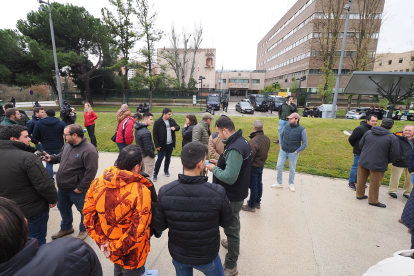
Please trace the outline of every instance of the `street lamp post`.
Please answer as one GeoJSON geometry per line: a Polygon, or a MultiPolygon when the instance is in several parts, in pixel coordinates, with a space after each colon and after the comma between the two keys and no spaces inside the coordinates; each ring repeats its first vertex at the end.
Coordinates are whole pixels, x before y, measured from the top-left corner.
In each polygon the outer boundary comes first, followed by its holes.
{"type": "Polygon", "coordinates": [[[335,119],[336,117],[336,109],[338,94],[339,86],[340,82],[342,65],[346,41],[347,32],[349,20],[351,1],[353,0],[346,0],[350,2],[344,6],[344,9],[347,10],[347,15],[346,19],[344,32],[342,46],[339,64],[337,76],[335,89],[333,102],[332,109],[332,118],[335,119]]]}
{"type": "Polygon", "coordinates": [[[56,79],[58,90],[59,102],[59,106],[61,106],[63,105],[62,100],[62,92],[61,88],[59,71],[58,66],[56,51],[55,41],[54,34],[53,23],[51,15],[51,10],[49,0],[46,2],[42,0],[38,0],[38,3],[41,4],[47,4],[49,8],[49,10],[46,9],[42,7],[39,7],[39,11],[44,11],[49,13],[49,17],[52,42],[54,58],[55,66],[56,79]]]}
{"type": "Polygon", "coordinates": [[[199,80],[200,82],[198,83],[202,84],[200,86],[199,97],[200,107],[200,111],[202,111],[201,102],[202,85],[203,78],[204,79],[206,78],[202,76],[199,76],[199,80]]]}

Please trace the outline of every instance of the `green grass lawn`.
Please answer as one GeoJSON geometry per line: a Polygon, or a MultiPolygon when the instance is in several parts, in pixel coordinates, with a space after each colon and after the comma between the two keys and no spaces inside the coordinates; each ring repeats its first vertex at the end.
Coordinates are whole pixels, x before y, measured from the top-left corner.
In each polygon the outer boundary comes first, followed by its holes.
{"type": "MultiPolygon", "coordinates": [[[[349,176],[349,171],[353,161],[352,147],[348,144],[348,137],[342,132],[345,130],[352,130],[359,125],[360,121],[354,120],[337,119],[337,120],[324,119],[302,118],[301,123],[306,129],[308,137],[308,146],[305,151],[301,153],[298,161],[296,170],[300,172],[329,177],[342,178],[347,179],[349,176]]],[[[115,132],[116,116],[112,113],[98,113],[98,119],[96,122],[96,132],[98,147],[98,151],[118,152],[118,147],[110,139],[115,132]]],[[[252,125],[255,120],[260,119],[263,121],[265,134],[268,135],[272,142],[278,139],[278,119],[275,117],[253,117],[235,116],[232,117],[237,129],[242,129],[244,135],[247,139],[252,130],[252,125]]],[[[278,144],[271,143],[268,159],[265,167],[275,169],[279,150],[278,144]]],[[[177,134],[177,146],[172,154],[175,156],[180,156],[182,137],[180,130],[177,134]]],[[[173,115],[174,120],[182,127],[185,121],[185,115],[173,115]]],[[[393,132],[400,131],[407,122],[396,121],[393,132]]],[[[391,171],[387,171],[382,184],[388,184],[391,171]]],[[[83,126],[83,116],[79,116],[77,122],[83,126]]],[[[159,115],[156,115],[154,120],[158,119],[159,115]]],[[[197,120],[201,120],[201,115],[199,115],[197,120]]],[[[284,168],[288,169],[287,162],[284,168]]],[[[148,128],[152,131],[152,127],[148,128]]]]}

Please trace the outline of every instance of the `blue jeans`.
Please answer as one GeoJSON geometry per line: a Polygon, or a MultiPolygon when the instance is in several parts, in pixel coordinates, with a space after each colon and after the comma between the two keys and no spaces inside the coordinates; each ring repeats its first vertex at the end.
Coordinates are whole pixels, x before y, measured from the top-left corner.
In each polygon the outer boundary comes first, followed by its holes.
{"type": "Polygon", "coordinates": [[[248,206],[251,208],[255,208],[255,204],[261,202],[261,200],[263,189],[262,177],[263,173],[263,167],[259,167],[261,168],[251,168],[250,180],[249,184],[250,192],[250,197],[248,202],[248,206]]]}
{"type": "MultiPolygon", "coordinates": [[[[53,165],[54,164],[51,164],[47,162],[46,163],[46,168],[49,173],[49,174],[54,181],[53,165]]],[[[53,149],[51,150],[44,150],[50,155],[54,154],[58,155],[61,151],[61,149],[53,149]]]]}
{"type": "Polygon", "coordinates": [[[117,143],[117,145],[119,149],[120,153],[122,150],[122,149],[126,147],[127,146],[129,146],[125,143],[117,143]]]}
{"type": "Polygon", "coordinates": [[[279,122],[278,131],[279,139],[280,141],[280,135],[282,131],[286,124],[287,125],[289,123],[288,120],[284,120],[280,119],[279,122]]]}
{"type": "Polygon", "coordinates": [[[29,232],[29,237],[38,239],[38,245],[40,246],[46,243],[47,229],[47,225],[49,217],[49,209],[50,209],[47,205],[47,207],[33,217],[27,219],[28,226],[29,232]]]}
{"type": "Polygon", "coordinates": [[[289,185],[293,185],[294,184],[295,172],[297,162],[299,155],[299,153],[288,153],[280,149],[280,150],[277,163],[277,182],[278,184],[282,184],[283,167],[287,159],[289,159],[289,185]]]}
{"type": "Polygon", "coordinates": [[[357,183],[358,164],[358,161],[360,157],[360,155],[356,154],[354,154],[353,164],[352,164],[349,177],[349,183],[357,183]]]}
{"type": "Polygon", "coordinates": [[[87,231],[83,223],[84,217],[82,213],[83,208],[86,194],[86,190],[81,193],[76,193],[74,190],[70,191],[64,191],[58,188],[58,202],[57,206],[60,212],[62,218],[61,225],[61,231],[65,231],[69,230],[73,228],[72,224],[73,220],[72,206],[74,203],[81,216],[81,220],[79,226],[79,231],[87,231]]]}
{"type": "Polygon", "coordinates": [[[167,144],[166,150],[167,151],[163,152],[158,151],[157,155],[157,159],[155,165],[154,171],[154,175],[157,176],[159,172],[161,165],[162,162],[165,156],[164,168],[164,172],[167,173],[169,172],[169,167],[174,146],[173,147],[173,143],[170,144],[167,144]]]}
{"type": "Polygon", "coordinates": [[[35,146],[36,150],[42,152],[43,154],[43,145],[41,144],[36,144],[35,146]]]}
{"type": "Polygon", "coordinates": [[[172,261],[174,266],[175,266],[177,276],[192,276],[193,274],[193,268],[194,268],[204,273],[205,275],[210,276],[224,276],[224,271],[219,254],[217,256],[211,263],[204,265],[196,265],[184,264],[180,263],[173,259],[172,261]]]}

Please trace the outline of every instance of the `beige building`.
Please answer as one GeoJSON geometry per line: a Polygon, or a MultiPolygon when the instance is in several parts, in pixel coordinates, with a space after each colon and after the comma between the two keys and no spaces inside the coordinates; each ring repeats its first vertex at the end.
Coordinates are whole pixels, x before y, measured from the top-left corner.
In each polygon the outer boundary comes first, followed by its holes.
{"type": "Polygon", "coordinates": [[[376,54],[375,60],[374,71],[393,72],[414,72],[414,51],[408,51],[410,52],[398,53],[392,53],[376,54]]]}
{"type": "MultiPolygon", "coordinates": [[[[315,23],[329,18],[329,14],[323,12],[326,8],[323,6],[326,1],[318,0],[298,0],[292,7],[273,27],[261,40],[257,46],[256,70],[266,70],[265,87],[278,81],[282,88],[287,88],[289,81],[293,78],[305,77],[301,84],[301,88],[308,88],[307,92],[316,92],[320,79],[322,75],[320,70],[324,63],[318,58],[320,50],[320,42],[318,38],[321,34],[318,30],[315,23]]],[[[345,50],[345,55],[343,64],[340,84],[340,88],[344,88],[349,80],[349,74],[351,66],[352,58],[356,56],[356,49],[351,38],[358,38],[359,34],[354,31],[360,19],[359,9],[355,1],[351,3],[350,19],[345,50]]],[[[377,46],[379,33],[379,29],[372,34],[372,40],[368,50],[369,55],[373,60],[377,46]]],[[[337,75],[341,46],[344,33],[339,34],[337,53],[337,57],[336,67],[333,71],[337,75]]],[[[383,8],[383,2],[375,15],[375,20],[381,20],[383,8]]],[[[346,17],[345,9],[340,19],[345,21],[346,17]]]]}
{"type": "Polygon", "coordinates": [[[265,71],[254,70],[250,71],[245,71],[227,70],[222,72],[217,70],[215,78],[216,80],[215,85],[215,89],[219,91],[223,91],[223,94],[228,96],[229,99],[234,100],[240,98],[244,98],[251,94],[257,94],[260,90],[264,88],[265,71]]]}
{"type": "MultiPolygon", "coordinates": [[[[216,48],[206,48],[204,49],[198,49],[195,58],[195,68],[192,77],[196,80],[198,80],[199,76],[206,77],[203,80],[203,89],[211,90],[215,90],[216,59],[216,48]]],[[[159,48],[157,51],[157,61],[160,66],[166,66],[167,70],[166,74],[176,78],[178,77],[175,72],[165,59],[162,58],[163,54],[161,52],[171,51],[172,49],[159,48]]],[[[186,69],[186,74],[185,81],[187,84],[190,78],[191,68],[193,60],[194,52],[193,50],[189,50],[186,57],[187,62],[186,69]]],[[[179,58],[182,62],[183,58],[183,49],[179,49],[179,58]]]]}

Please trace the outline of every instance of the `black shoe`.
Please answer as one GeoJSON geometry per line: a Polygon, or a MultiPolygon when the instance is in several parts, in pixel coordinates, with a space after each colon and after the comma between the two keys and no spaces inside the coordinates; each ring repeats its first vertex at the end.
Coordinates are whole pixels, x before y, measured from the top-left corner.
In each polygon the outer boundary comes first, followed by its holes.
{"type": "Polygon", "coordinates": [[[354,191],[356,191],[356,187],[355,183],[349,183],[348,186],[354,191]]]}
{"type": "Polygon", "coordinates": [[[373,204],[375,203],[369,203],[369,205],[370,205],[382,208],[386,208],[386,205],[381,203],[373,204]]]}
{"type": "Polygon", "coordinates": [[[365,195],[362,197],[355,197],[359,200],[366,199],[369,197],[365,195]]]}
{"type": "Polygon", "coordinates": [[[407,198],[407,199],[411,196],[409,195],[403,194],[403,196],[407,198]]]}
{"type": "Polygon", "coordinates": [[[389,193],[389,196],[396,199],[397,198],[397,194],[395,193],[389,193]]]}

